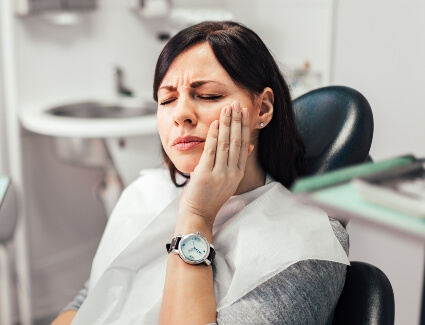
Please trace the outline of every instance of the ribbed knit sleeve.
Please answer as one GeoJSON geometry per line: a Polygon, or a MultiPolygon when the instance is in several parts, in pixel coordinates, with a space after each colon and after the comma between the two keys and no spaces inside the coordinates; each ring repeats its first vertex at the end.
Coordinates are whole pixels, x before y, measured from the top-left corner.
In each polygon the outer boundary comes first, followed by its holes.
{"type": "MultiPolygon", "coordinates": [[[[221,325],[256,324],[266,325],[271,324],[281,325],[288,324],[332,324],[334,309],[344,286],[346,271],[346,265],[328,261],[314,260],[305,260],[294,264],[254,289],[232,305],[218,313],[217,323],[221,325]]],[[[337,220],[330,219],[333,231],[348,255],[349,243],[348,233],[337,220]]]]}

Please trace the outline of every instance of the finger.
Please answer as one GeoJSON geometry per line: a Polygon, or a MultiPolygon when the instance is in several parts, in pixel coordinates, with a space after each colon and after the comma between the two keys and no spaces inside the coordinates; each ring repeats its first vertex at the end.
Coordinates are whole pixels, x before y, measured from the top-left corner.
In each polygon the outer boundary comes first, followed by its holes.
{"type": "Polygon", "coordinates": [[[247,108],[243,108],[242,111],[242,117],[241,138],[241,146],[238,164],[238,168],[241,170],[245,170],[246,162],[249,155],[252,151],[253,149],[253,145],[251,148],[250,142],[250,138],[249,117],[249,113],[247,108]]]}
{"type": "Polygon", "coordinates": [[[231,121],[230,134],[230,146],[228,162],[228,167],[238,167],[238,163],[239,161],[242,142],[242,129],[241,131],[242,123],[242,114],[239,102],[235,102],[233,105],[232,117],[231,121]]]}
{"type": "Polygon", "coordinates": [[[215,161],[215,168],[221,168],[225,166],[227,167],[230,141],[230,128],[232,111],[231,106],[226,106],[222,111],[220,115],[219,129],[218,136],[217,151],[215,161]]]}
{"type": "Polygon", "coordinates": [[[211,123],[207,136],[204,147],[204,149],[197,167],[201,168],[203,170],[212,171],[215,163],[217,147],[218,138],[219,130],[219,123],[217,119],[211,123]]]}

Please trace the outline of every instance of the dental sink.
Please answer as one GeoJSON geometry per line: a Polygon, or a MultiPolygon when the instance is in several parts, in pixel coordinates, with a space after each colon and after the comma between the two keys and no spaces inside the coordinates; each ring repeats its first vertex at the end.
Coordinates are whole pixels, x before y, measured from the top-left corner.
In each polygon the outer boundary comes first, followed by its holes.
{"type": "Polygon", "coordinates": [[[63,103],[41,106],[37,108],[29,108],[22,110],[20,117],[21,123],[28,130],[40,134],[50,136],[52,140],[54,151],[58,158],[65,162],[82,166],[90,167],[111,168],[112,162],[105,141],[109,139],[123,139],[130,137],[157,134],[156,114],[157,104],[152,100],[140,98],[117,98],[109,101],[101,100],[91,100],[71,101],[63,103]]]}
{"type": "Polygon", "coordinates": [[[112,148],[117,146],[125,147],[126,139],[133,137],[157,135],[157,128],[156,113],[157,105],[153,100],[145,98],[117,98],[110,100],[91,98],[86,100],[74,101],[69,100],[53,103],[46,103],[29,107],[21,107],[19,116],[22,127],[34,133],[49,136],[53,151],[56,157],[65,163],[84,167],[100,168],[106,172],[101,186],[96,188],[96,192],[105,207],[105,214],[109,214],[123,188],[123,179],[115,165],[112,148]]]}
{"type": "Polygon", "coordinates": [[[152,100],[140,98],[117,98],[113,100],[82,100],[77,102],[73,101],[36,108],[22,110],[20,117],[21,123],[28,130],[40,134],[50,136],[53,148],[57,157],[64,162],[76,165],[110,169],[113,165],[106,141],[112,139],[124,139],[130,137],[157,134],[156,114],[157,104],[152,100]]]}
{"type": "Polygon", "coordinates": [[[24,128],[35,133],[56,137],[85,138],[117,138],[153,134],[157,134],[156,117],[156,112],[157,104],[152,100],[145,98],[118,98],[111,100],[104,100],[94,99],[75,101],[69,101],[39,105],[36,107],[26,107],[20,110],[20,120],[24,128]]]}
{"type": "Polygon", "coordinates": [[[156,102],[143,102],[138,105],[133,107],[124,105],[117,103],[105,103],[93,101],[86,102],[71,104],[57,106],[46,110],[46,113],[55,116],[75,118],[99,119],[109,118],[116,119],[137,117],[156,113],[156,102]]]}

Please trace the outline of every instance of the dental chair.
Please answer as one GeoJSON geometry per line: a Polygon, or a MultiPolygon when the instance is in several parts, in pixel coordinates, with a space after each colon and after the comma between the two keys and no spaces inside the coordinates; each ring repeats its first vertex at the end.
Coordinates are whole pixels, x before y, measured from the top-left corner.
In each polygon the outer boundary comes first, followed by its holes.
{"type": "MultiPolygon", "coordinates": [[[[296,122],[306,148],[306,164],[304,174],[300,177],[321,173],[356,164],[370,161],[369,152],[373,135],[373,115],[369,104],[365,97],[357,91],[348,87],[336,86],[330,86],[314,90],[295,99],[293,103],[296,122]]],[[[351,266],[347,267],[346,281],[335,311],[333,324],[356,325],[390,325],[394,324],[395,307],[393,290],[390,282],[383,272],[375,266],[362,262],[351,262],[351,266]]]]}

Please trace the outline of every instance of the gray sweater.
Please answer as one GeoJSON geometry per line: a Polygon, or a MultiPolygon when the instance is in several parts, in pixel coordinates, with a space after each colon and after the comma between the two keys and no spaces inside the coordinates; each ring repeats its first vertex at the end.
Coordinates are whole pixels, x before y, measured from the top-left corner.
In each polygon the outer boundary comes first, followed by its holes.
{"type": "MultiPolygon", "coordinates": [[[[346,272],[346,266],[335,262],[315,260],[304,260],[289,267],[257,287],[230,306],[217,314],[217,324],[246,325],[251,324],[260,325],[277,324],[281,325],[288,324],[295,325],[300,324],[304,325],[317,324],[332,324],[334,310],[344,285],[346,272]]],[[[348,233],[337,220],[330,218],[330,222],[335,235],[348,255],[349,243],[348,233]]],[[[85,286],[73,300],[64,310],[78,310],[88,295],[88,280],[85,286]]]]}

